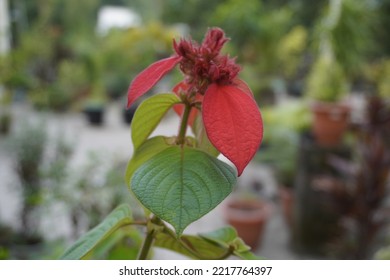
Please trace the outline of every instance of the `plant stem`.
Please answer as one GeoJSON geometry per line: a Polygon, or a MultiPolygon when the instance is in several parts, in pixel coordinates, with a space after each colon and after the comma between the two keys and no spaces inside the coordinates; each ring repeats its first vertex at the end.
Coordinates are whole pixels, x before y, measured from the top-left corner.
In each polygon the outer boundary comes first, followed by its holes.
{"type": "Polygon", "coordinates": [[[154,240],[155,231],[153,228],[150,230],[148,230],[143,244],[138,257],[139,260],[146,260],[153,242],[154,240]]]}
{"type": "Polygon", "coordinates": [[[147,224],[147,222],[145,221],[134,221],[129,224],[129,225],[133,225],[146,226],[147,224]]]}
{"type": "Polygon", "coordinates": [[[146,260],[150,250],[153,244],[154,239],[156,234],[162,230],[163,230],[164,226],[164,224],[161,219],[156,216],[153,215],[149,220],[147,224],[147,230],[145,239],[139,254],[138,259],[141,260],[146,260]]]}
{"type": "Polygon", "coordinates": [[[185,104],[185,108],[182,117],[181,122],[177,139],[177,144],[179,145],[183,145],[185,142],[185,138],[187,127],[189,117],[191,109],[192,108],[190,104],[185,104]]]}

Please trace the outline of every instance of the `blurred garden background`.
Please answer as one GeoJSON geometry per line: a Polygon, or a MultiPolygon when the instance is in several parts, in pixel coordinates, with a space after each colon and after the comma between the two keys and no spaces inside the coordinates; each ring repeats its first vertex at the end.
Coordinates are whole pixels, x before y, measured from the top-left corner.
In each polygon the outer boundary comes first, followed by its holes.
{"type": "MultiPolygon", "coordinates": [[[[254,252],[269,259],[390,259],[390,203],[389,194],[390,148],[390,0],[133,0],[0,0],[0,259],[56,259],[73,242],[85,232],[96,225],[121,202],[131,203],[136,218],[143,212],[128,190],[124,178],[125,167],[133,151],[129,128],[136,105],[126,111],[126,95],[129,84],[136,74],[155,61],[172,55],[172,38],[190,37],[200,42],[208,27],[220,26],[231,40],[225,49],[242,67],[241,76],[252,89],[264,120],[264,140],[255,158],[242,176],[228,202],[237,197],[261,204],[262,211],[251,221],[246,221],[253,233],[256,221],[261,224],[252,247],[254,252]]],[[[143,236],[121,230],[97,249],[90,258],[105,259],[132,258],[137,252],[143,236]]],[[[187,231],[195,233],[212,230],[231,222],[226,210],[228,203],[224,203],[193,225],[187,231]]],[[[155,133],[176,134],[179,119],[174,113],[169,113],[155,133]]],[[[182,77],[172,74],[162,80],[151,94],[169,91],[182,77]]],[[[163,250],[156,250],[154,258],[180,258],[163,250]]]]}

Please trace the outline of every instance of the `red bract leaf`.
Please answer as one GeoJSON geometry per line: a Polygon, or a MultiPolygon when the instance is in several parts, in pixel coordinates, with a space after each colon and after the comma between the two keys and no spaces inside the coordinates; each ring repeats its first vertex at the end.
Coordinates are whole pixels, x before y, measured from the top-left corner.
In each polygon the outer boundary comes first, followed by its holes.
{"type": "Polygon", "coordinates": [[[168,58],[160,60],[152,64],[136,76],[130,86],[128,90],[128,98],[127,107],[129,108],[133,103],[137,99],[144,94],[150,89],[168,72],[181,60],[181,57],[173,56],[168,58]]]}
{"type": "MultiPolygon", "coordinates": [[[[176,95],[180,97],[180,91],[184,91],[185,92],[189,87],[189,85],[185,82],[183,81],[179,83],[173,88],[173,91],[176,95]]],[[[188,120],[188,124],[191,126],[193,126],[193,124],[197,116],[199,111],[197,109],[193,108],[191,112],[188,120]]],[[[178,104],[173,106],[174,111],[181,117],[183,113],[184,109],[184,104],[178,104]]],[[[197,101],[202,101],[203,97],[201,95],[197,95],[196,98],[197,101]]]]}
{"type": "Polygon", "coordinates": [[[253,94],[251,90],[247,84],[247,83],[240,79],[236,78],[233,82],[235,86],[239,88],[250,96],[254,97],[253,96],[253,94]]]}
{"type": "Polygon", "coordinates": [[[204,125],[209,139],[213,145],[235,165],[238,171],[238,176],[240,176],[244,169],[257,151],[262,140],[263,134],[263,125],[261,115],[256,103],[253,98],[239,87],[230,85],[220,86],[222,85],[213,84],[208,87],[203,100],[202,114],[204,125]]]}

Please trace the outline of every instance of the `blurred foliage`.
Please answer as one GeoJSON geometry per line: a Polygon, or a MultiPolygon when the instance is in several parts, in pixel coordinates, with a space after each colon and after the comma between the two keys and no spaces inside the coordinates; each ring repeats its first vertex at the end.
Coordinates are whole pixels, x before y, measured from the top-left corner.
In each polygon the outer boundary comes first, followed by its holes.
{"type": "MultiPolygon", "coordinates": [[[[297,133],[301,133],[305,132],[310,128],[311,122],[311,115],[308,106],[307,102],[302,101],[298,100],[289,100],[277,105],[264,108],[262,111],[263,120],[267,127],[281,127],[289,129],[294,131],[297,133]]],[[[265,133],[264,137],[267,142],[267,136],[265,133]]]]}
{"type": "Polygon", "coordinates": [[[362,68],[364,61],[368,59],[371,54],[375,49],[375,43],[373,36],[377,22],[375,10],[369,1],[339,0],[330,0],[328,5],[324,10],[321,16],[317,21],[314,30],[314,44],[321,56],[325,52],[331,52],[334,56],[335,61],[337,61],[347,77],[352,78],[362,72],[362,68]]]}
{"type": "Polygon", "coordinates": [[[331,36],[332,43],[334,46],[335,54],[337,59],[345,71],[347,75],[352,76],[361,72],[362,63],[368,58],[369,53],[373,50],[375,41],[373,40],[374,26],[376,23],[376,15],[373,9],[369,6],[369,2],[367,1],[343,0],[339,22],[337,23],[331,36]]]}
{"type": "Polygon", "coordinates": [[[375,7],[370,1],[331,0],[324,10],[321,16],[316,22],[313,32],[313,45],[316,49],[315,53],[315,58],[310,72],[307,76],[305,92],[307,96],[317,100],[332,102],[340,100],[342,96],[348,93],[348,89],[347,85],[357,79],[361,80],[365,73],[365,66],[373,56],[378,46],[373,36],[374,32],[377,28],[379,19],[375,16],[375,7]]]}
{"type": "Polygon", "coordinates": [[[275,106],[269,107],[262,109],[262,114],[265,128],[263,142],[261,148],[261,152],[256,155],[256,161],[267,164],[273,167],[276,171],[276,177],[278,182],[288,187],[292,187],[297,167],[296,163],[298,151],[299,135],[305,132],[309,129],[311,122],[311,115],[308,109],[306,102],[290,100],[275,106]]]}
{"type": "Polygon", "coordinates": [[[211,21],[215,24],[222,27],[226,31],[227,35],[234,38],[234,45],[241,49],[242,55],[241,59],[245,62],[250,62],[254,64],[258,64],[263,73],[266,71],[274,73],[276,66],[276,50],[280,40],[288,31],[292,26],[292,21],[293,11],[288,7],[277,9],[268,10],[263,7],[261,1],[247,1],[229,0],[218,6],[211,21]]]}
{"type": "Polygon", "coordinates": [[[302,57],[307,45],[307,41],[308,33],[306,29],[302,26],[295,26],[291,31],[284,36],[281,40],[277,50],[277,57],[280,61],[281,67],[285,77],[289,78],[293,78],[297,71],[302,59],[302,57]]]}
{"type": "Polygon", "coordinates": [[[99,0],[77,1],[73,0],[67,1],[56,0],[38,1],[34,5],[30,2],[18,0],[10,7],[16,9],[20,17],[24,17],[25,26],[13,35],[18,37],[16,46],[6,58],[6,65],[0,68],[0,72],[5,71],[8,75],[5,85],[12,90],[21,89],[27,92],[34,105],[38,108],[50,108],[56,110],[68,109],[80,88],[75,92],[76,86],[83,86],[90,81],[85,78],[92,78],[82,73],[81,68],[88,66],[73,65],[79,63],[87,63],[83,57],[85,53],[85,46],[92,47],[96,40],[94,34],[97,10],[99,6],[99,0]]]}
{"type": "Polygon", "coordinates": [[[380,75],[378,79],[378,94],[384,98],[390,98],[390,59],[388,59],[383,62],[383,63],[380,75]]]}
{"type": "Polygon", "coordinates": [[[380,96],[387,99],[390,98],[390,60],[388,57],[387,59],[383,59],[377,62],[373,62],[365,65],[364,71],[365,77],[375,88],[375,92],[380,96]]]}
{"type": "MultiPolygon", "coordinates": [[[[10,144],[15,157],[15,167],[20,179],[23,190],[23,202],[20,221],[25,224],[20,233],[0,226],[0,244],[1,258],[20,258],[25,259],[56,258],[63,249],[64,241],[56,240],[57,244],[53,244],[46,240],[42,239],[39,221],[42,210],[52,210],[54,205],[64,205],[71,224],[74,239],[97,224],[114,208],[124,202],[130,203],[134,211],[134,216],[139,217],[143,215],[143,211],[138,202],[131,198],[123,179],[126,163],[101,155],[91,154],[86,163],[77,168],[72,167],[73,145],[67,139],[62,132],[55,136],[49,134],[41,123],[30,122],[19,126],[10,139],[10,144]]],[[[137,254],[139,246],[142,240],[138,232],[124,228],[93,252],[93,259],[123,259],[137,254]]]]}
{"type": "MultiPolygon", "coordinates": [[[[187,25],[191,28],[191,33],[193,38],[198,41],[202,39],[204,33],[207,27],[212,26],[212,22],[210,20],[214,15],[215,11],[219,6],[226,1],[220,0],[186,0],[185,3],[180,0],[165,0],[164,2],[161,18],[162,21],[170,24],[183,23],[187,25]]],[[[246,1],[242,3],[253,2],[251,1],[246,1]]],[[[142,2],[148,2],[147,0],[142,2]]],[[[232,34],[227,34],[230,36],[232,34]]],[[[158,2],[162,2],[161,0],[158,2]]]]}
{"type": "Polygon", "coordinates": [[[194,38],[198,40],[208,26],[217,25],[224,29],[229,37],[234,38],[228,51],[239,57],[244,68],[243,76],[249,77],[248,82],[260,101],[264,95],[275,92],[275,79],[282,79],[286,89],[295,88],[301,84],[310,63],[307,58],[312,53],[308,48],[309,42],[319,50],[325,35],[332,47],[335,59],[345,73],[346,77],[359,77],[363,63],[371,57],[383,53],[383,45],[374,39],[385,30],[387,19],[383,11],[388,7],[390,1],[385,0],[373,2],[366,0],[361,1],[341,0],[339,15],[330,15],[330,4],[338,1],[280,0],[276,1],[262,0],[250,1],[228,0],[187,0],[183,10],[183,2],[179,0],[152,1],[132,0],[87,0],[82,2],[75,0],[40,0],[35,2],[23,0],[16,0],[11,8],[20,12],[19,21],[18,46],[4,62],[0,62],[1,80],[9,87],[24,88],[33,91],[32,98],[37,107],[47,107],[57,110],[67,109],[87,95],[97,85],[87,86],[83,84],[93,84],[98,79],[103,80],[100,87],[104,93],[116,98],[125,94],[129,83],[136,74],[156,59],[171,54],[171,40],[180,34],[168,26],[180,23],[188,25],[194,38]],[[98,9],[103,5],[116,5],[130,7],[140,14],[144,23],[141,27],[125,30],[113,30],[104,37],[98,37],[95,32],[98,9]],[[87,57],[92,55],[94,61],[99,60],[100,72],[91,75],[91,59],[87,57]],[[66,68],[76,68],[73,75],[70,69],[66,75],[66,68]],[[75,85],[68,85],[74,81],[75,85]]]}
{"type": "MultiPolygon", "coordinates": [[[[41,124],[24,123],[24,124],[18,126],[18,128],[13,136],[11,143],[13,152],[15,153],[15,166],[17,171],[20,176],[21,182],[23,184],[36,184],[39,180],[39,169],[42,163],[47,135],[45,130],[41,124]]],[[[28,189],[25,193],[29,193],[28,189]]]]}
{"type": "Polygon", "coordinates": [[[267,134],[263,143],[264,148],[262,148],[260,153],[257,154],[255,158],[257,162],[269,165],[275,170],[276,179],[278,183],[287,187],[293,187],[294,180],[297,168],[296,162],[297,158],[299,139],[298,134],[293,130],[288,128],[272,126],[267,130],[267,134]]]}
{"type": "Polygon", "coordinates": [[[36,212],[42,201],[42,184],[40,174],[44,159],[45,146],[47,141],[47,134],[42,124],[32,123],[26,123],[18,126],[18,127],[11,139],[11,146],[15,158],[14,163],[14,167],[19,179],[20,184],[22,191],[22,209],[20,219],[22,227],[22,233],[28,238],[39,235],[37,231],[38,223],[36,216],[36,212]]]}
{"type": "Polygon", "coordinates": [[[330,1],[328,14],[323,18],[323,22],[319,23],[319,36],[328,36],[336,58],[347,75],[351,77],[361,72],[362,63],[367,59],[369,54],[373,51],[375,47],[373,38],[374,30],[377,21],[375,11],[369,4],[369,1],[339,0],[330,1]],[[339,11],[332,10],[332,5],[336,6],[338,1],[340,4],[339,11]]]}
{"type": "Polygon", "coordinates": [[[120,30],[113,30],[102,39],[102,43],[99,52],[103,61],[104,69],[102,74],[102,78],[110,95],[116,97],[125,95],[130,81],[142,70],[159,58],[165,57],[170,55],[172,51],[172,38],[177,37],[176,31],[157,22],[152,22],[139,28],[135,28],[122,31],[120,30]]]}
{"type": "MultiPolygon", "coordinates": [[[[138,203],[131,198],[127,190],[123,177],[126,164],[109,157],[94,153],[90,153],[87,162],[75,169],[70,166],[69,157],[55,157],[58,159],[53,161],[46,175],[45,186],[52,186],[51,192],[48,193],[47,201],[51,204],[56,203],[63,203],[69,211],[69,215],[72,225],[72,232],[73,238],[78,238],[80,234],[90,229],[96,225],[118,205],[124,202],[131,203],[135,216],[141,215],[142,211],[138,203]],[[66,159],[61,162],[61,158],[66,159]]],[[[65,144],[63,151],[69,154],[65,144]]]]}
{"type": "Polygon", "coordinates": [[[56,0],[45,1],[44,5],[38,6],[27,4],[20,0],[18,6],[25,4],[24,8],[28,10],[27,14],[30,18],[31,24],[21,31],[16,48],[6,57],[0,59],[0,68],[1,80],[10,90],[21,89],[25,90],[36,108],[43,109],[47,108],[62,111],[71,108],[81,108],[77,103],[89,96],[95,101],[106,102],[106,93],[111,97],[123,96],[133,76],[158,58],[169,55],[171,51],[172,38],[176,36],[176,32],[156,21],[147,24],[141,27],[124,30],[113,30],[105,36],[98,36],[95,32],[98,10],[102,1],[96,0],[79,1],[73,0],[68,1],[56,0]]]}
{"type": "Polygon", "coordinates": [[[377,49],[376,56],[384,56],[382,55],[390,56],[390,37],[388,36],[388,32],[390,29],[390,16],[389,18],[390,10],[390,0],[378,0],[376,9],[375,9],[377,21],[377,25],[376,32],[373,34],[377,49]]]}
{"type": "Polygon", "coordinates": [[[379,260],[390,260],[390,246],[385,246],[387,247],[384,247],[377,251],[374,256],[374,259],[379,260]]]}
{"type": "Polygon", "coordinates": [[[4,110],[2,109],[0,113],[0,135],[4,135],[8,134],[11,126],[12,121],[12,117],[11,113],[4,109],[4,110]]]}
{"type": "Polygon", "coordinates": [[[305,91],[306,96],[314,100],[329,102],[336,102],[340,100],[342,96],[347,95],[347,86],[345,76],[341,67],[334,58],[330,55],[323,54],[325,55],[320,56],[314,64],[308,77],[306,86],[305,91]]]}

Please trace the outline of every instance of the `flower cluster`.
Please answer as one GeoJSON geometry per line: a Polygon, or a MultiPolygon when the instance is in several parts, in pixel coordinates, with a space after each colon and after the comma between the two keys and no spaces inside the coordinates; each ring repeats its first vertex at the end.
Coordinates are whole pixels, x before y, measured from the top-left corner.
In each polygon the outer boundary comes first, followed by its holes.
{"type": "Polygon", "coordinates": [[[183,39],[181,39],[179,43],[174,42],[174,48],[177,54],[181,59],[179,65],[181,70],[185,75],[185,82],[195,88],[194,90],[203,95],[207,87],[210,83],[225,84],[223,85],[231,84],[238,74],[241,68],[235,63],[234,59],[230,59],[227,55],[221,55],[220,52],[223,46],[228,40],[224,35],[223,31],[217,28],[210,30],[203,42],[200,46],[195,42],[183,39]]]}
{"type": "Polygon", "coordinates": [[[211,28],[200,45],[191,40],[182,39],[178,42],[174,41],[173,46],[176,54],[168,58],[155,62],[139,74],[130,85],[128,92],[128,107],[151,88],[168,72],[178,65],[184,76],[184,80],[172,90],[181,97],[184,103],[193,100],[202,102],[201,113],[206,132],[210,141],[218,150],[235,164],[239,176],[257,151],[262,139],[263,131],[263,126],[260,112],[249,88],[246,83],[239,79],[238,75],[241,68],[227,55],[221,54],[221,49],[228,40],[222,30],[218,28],[211,28]]]}

